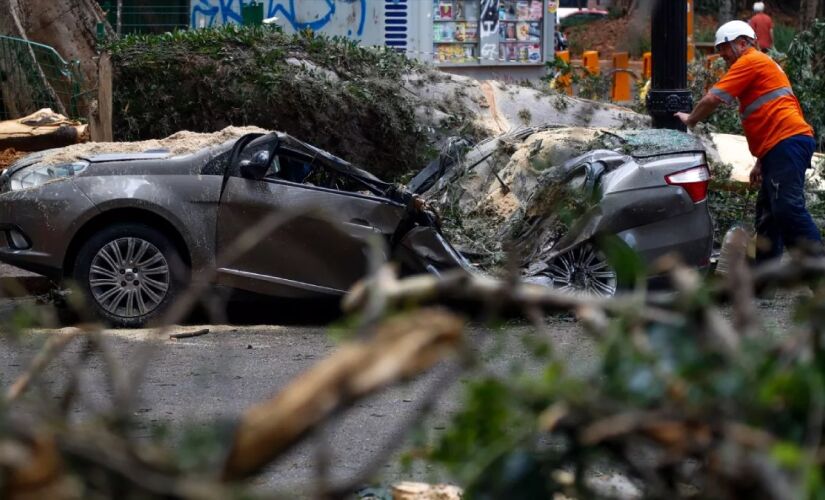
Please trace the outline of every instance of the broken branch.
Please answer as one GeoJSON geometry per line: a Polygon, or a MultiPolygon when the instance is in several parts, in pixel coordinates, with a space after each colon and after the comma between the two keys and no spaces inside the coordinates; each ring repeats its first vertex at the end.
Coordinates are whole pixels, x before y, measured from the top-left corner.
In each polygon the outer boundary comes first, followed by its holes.
{"type": "Polygon", "coordinates": [[[169,337],[171,339],[176,339],[174,340],[186,338],[196,337],[208,334],[211,330],[207,328],[202,329],[191,332],[186,332],[174,334],[170,334],[169,337]]]}
{"type": "Polygon", "coordinates": [[[62,335],[50,338],[45,344],[32,361],[28,368],[9,388],[6,393],[5,399],[8,404],[16,400],[25,392],[32,382],[52,360],[56,356],[75,338],[84,332],[76,328],[62,335]]]}
{"type": "Polygon", "coordinates": [[[368,342],[352,342],[341,347],[337,352],[296,379],[273,399],[250,408],[242,418],[223,471],[224,480],[237,480],[251,475],[294,443],[309,430],[341,408],[393,382],[419,374],[456,349],[460,340],[463,323],[457,316],[442,309],[430,308],[421,310],[414,314],[394,317],[378,327],[374,339],[368,342]]]}

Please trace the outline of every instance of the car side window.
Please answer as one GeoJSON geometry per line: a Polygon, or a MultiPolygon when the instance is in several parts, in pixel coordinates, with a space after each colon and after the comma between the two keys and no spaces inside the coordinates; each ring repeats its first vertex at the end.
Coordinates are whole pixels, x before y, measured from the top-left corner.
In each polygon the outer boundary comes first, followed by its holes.
{"type": "Polygon", "coordinates": [[[311,160],[297,157],[286,154],[280,153],[275,155],[266,176],[269,179],[279,179],[297,183],[306,183],[309,176],[315,166],[311,160]]]}

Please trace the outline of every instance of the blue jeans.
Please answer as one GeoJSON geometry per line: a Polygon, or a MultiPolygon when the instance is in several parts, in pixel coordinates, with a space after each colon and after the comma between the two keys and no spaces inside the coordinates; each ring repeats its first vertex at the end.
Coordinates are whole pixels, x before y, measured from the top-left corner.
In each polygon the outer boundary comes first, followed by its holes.
{"type": "Polygon", "coordinates": [[[819,231],[806,207],[804,195],[805,172],[810,166],[816,142],[810,136],[798,135],[786,139],[780,142],[761,158],[762,183],[756,203],[756,230],[758,238],[756,261],[760,262],[781,256],[784,246],[798,247],[804,250],[817,255],[822,253],[822,241],[819,231]]]}

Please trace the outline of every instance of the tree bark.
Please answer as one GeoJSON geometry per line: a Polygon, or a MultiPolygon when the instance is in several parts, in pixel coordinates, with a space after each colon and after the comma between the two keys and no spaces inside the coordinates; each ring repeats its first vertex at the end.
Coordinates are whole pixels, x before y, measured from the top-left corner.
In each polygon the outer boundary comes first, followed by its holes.
{"type": "Polygon", "coordinates": [[[718,21],[720,25],[734,19],[734,0],[721,0],[719,6],[719,12],[718,21]]]}
{"type": "MultiPolygon", "coordinates": [[[[0,15],[0,33],[11,36],[51,46],[66,61],[79,61],[83,89],[91,89],[97,86],[96,42],[97,24],[102,21],[108,34],[113,32],[106,22],[104,14],[95,0],[62,0],[58,2],[51,0],[0,0],[0,11],[11,15],[0,15]]],[[[54,95],[54,89],[46,82],[44,86],[54,95]]],[[[26,109],[18,112],[31,112],[36,109],[26,109]]],[[[4,95],[4,101],[8,98],[4,95]]]]}
{"type": "Polygon", "coordinates": [[[799,9],[799,29],[808,29],[813,23],[815,19],[825,17],[825,0],[800,0],[799,9]]]}

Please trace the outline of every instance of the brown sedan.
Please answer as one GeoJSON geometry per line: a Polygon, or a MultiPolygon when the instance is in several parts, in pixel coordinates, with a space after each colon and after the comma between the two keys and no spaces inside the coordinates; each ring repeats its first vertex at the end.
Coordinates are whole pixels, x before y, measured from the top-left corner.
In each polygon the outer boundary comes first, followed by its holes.
{"type": "Polygon", "coordinates": [[[463,259],[441,235],[434,212],[404,188],[388,184],[326,152],[282,133],[250,134],[217,146],[178,156],[164,150],[136,153],[90,155],[51,165],[43,152],[21,159],[0,176],[0,260],[45,275],[60,283],[69,278],[79,285],[94,310],[109,324],[137,327],[159,316],[192,280],[205,279],[212,283],[265,294],[292,297],[342,294],[366,273],[370,248],[382,248],[386,258],[398,261],[406,272],[432,272],[464,265],[463,259]]]}

